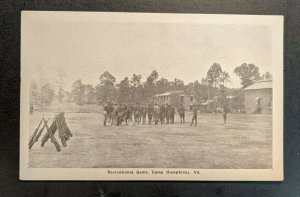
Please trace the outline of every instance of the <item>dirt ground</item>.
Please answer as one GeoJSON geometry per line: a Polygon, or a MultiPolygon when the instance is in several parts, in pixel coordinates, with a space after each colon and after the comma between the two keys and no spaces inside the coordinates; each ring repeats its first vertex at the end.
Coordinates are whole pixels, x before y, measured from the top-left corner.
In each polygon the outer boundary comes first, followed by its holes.
{"type": "MultiPolygon", "coordinates": [[[[186,115],[187,124],[179,124],[178,115],[176,117],[176,124],[170,125],[159,125],[113,126],[103,127],[102,122],[103,118],[101,113],[66,113],[65,115],[68,125],[74,136],[67,142],[68,146],[62,148],[62,152],[57,152],[53,144],[49,140],[44,147],[40,146],[42,136],[29,152],[29,167],[38,168],[63,168],[101,168],[105,167],[120,168],[189,168],[212,169],[259,169],[272,168],[272,116],[268,115],[260,115],[228,114],[228,125],[223,125],[222,114],[200,114],[198,117],[198,123],[197,127],[192,127],[188,124],[191,120],[191,114],[186,115]]],[[[30,117],[30,124],[29,135],[31,135],[37,126],[42,115],[40,112],[34,112],[30,117]]],[[[46,118],[54,118],[54,113],[44,113],[46,118]]],[[[57,132],[55,137],[58,139],[57,132]]]]}

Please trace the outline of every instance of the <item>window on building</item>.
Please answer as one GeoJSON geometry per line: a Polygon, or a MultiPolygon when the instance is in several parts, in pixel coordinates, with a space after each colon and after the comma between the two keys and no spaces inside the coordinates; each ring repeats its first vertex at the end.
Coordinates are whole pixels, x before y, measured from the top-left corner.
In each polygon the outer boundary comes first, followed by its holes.
{"type": "Polygon", "coordinates": [[[193,96],[190,96],[190,101],[193,101],[193,96]]]}

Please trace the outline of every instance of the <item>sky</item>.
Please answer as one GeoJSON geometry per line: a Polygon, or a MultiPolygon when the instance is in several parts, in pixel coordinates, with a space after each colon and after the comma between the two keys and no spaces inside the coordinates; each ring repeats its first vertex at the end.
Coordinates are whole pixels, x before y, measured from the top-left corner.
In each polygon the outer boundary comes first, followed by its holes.
{"type": "Polygon", "coordinates": [[[45,78],[53,82],[58,79],[57,72],[61,67],[65,72],[64,84],[65,90],[70,90],[72,83],[79,78],[84,83],[95,85],[99,83],[99,77],[104,71],[108,71],[116,77],[118,82],[127,76],[131,78],[133,73],[142,75],[142,81],[146,80],[153,69],[158,70],[159,78],[163,77],[169,80],[180,79],[187,84],[196,80],[200,81],[206,74],[211,65],[215,62],[220,64],[224,71],[228,72],[232,81],[226,85],[230,87],[241,87],[240,80],[233,72],[234,68],[244,63],[252,63],[260,68],[260,73],[268,72],[272,73],[272,49],[271,28],[265,25],[229,24],[198,24],[154,23],[109,23],[105,22],[55,21],[50,20],[30,26],[30,34],[28,34],[28,54],[31,75],[35,78],[42,69],[45,74],[45,78]]]}

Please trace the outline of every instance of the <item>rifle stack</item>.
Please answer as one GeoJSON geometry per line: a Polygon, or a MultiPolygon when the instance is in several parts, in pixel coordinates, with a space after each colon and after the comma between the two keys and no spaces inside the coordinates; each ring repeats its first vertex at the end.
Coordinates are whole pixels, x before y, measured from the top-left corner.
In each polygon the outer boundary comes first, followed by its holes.
{"type": "Polygon", "coordinates": [[[59,114],[55,116],[53,121],[49,128],[48,124],[48,120],[42,119],[33,134],[30,138],[29,145],[29,149],[31,149],[35,142],[37,142],[43,131],[46,127],[46,132],[41,141],[41,146],[43,147],[46,142],[50,139],[56,148],[58,152],[61,150],[60,145],[54,136],[55,132],[58,131],[58,136],[60,139],[63,147],[67,147],[67,140],[68,140],[73,136],[67,124],[64,116],[64,112],[60,112],[59,114]],[[41,129],[39,131],[39,129],[41,125],[43,125],[41,129]]]}

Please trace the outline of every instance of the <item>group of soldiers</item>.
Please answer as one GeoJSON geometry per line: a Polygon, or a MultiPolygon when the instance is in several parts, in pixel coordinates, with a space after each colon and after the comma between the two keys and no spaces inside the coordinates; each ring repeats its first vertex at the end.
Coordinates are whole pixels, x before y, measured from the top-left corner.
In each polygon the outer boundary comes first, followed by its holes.
{"type": "MultiPolygon", "coordinates": [[[[107,126],[107,122],[109,121],[111,125],[119,126],[124,122],[127,126],[130,121],[133,125],[138,124],[144,124],[148,123],[149,125],[153,123],[156,125],[160,123],[161,124],[174,124],[174,122],[176,111],[174,106],[168,103],[163,105],[155,104],[144,105],[139,103],[133,104],[107,102],[104,106],[103,110],[104,118],[104,123],[103,121],[104,126],[107,126]],[[146,122],[147,117],[148,121],[146,122]]],[[[185,123],[185,109],[182,104],[176,108],[178,112],[180,117],[181,123],[185,123]]],[[[195,120],[195,125],[197,124],[197,120],[195,120]]]]}

